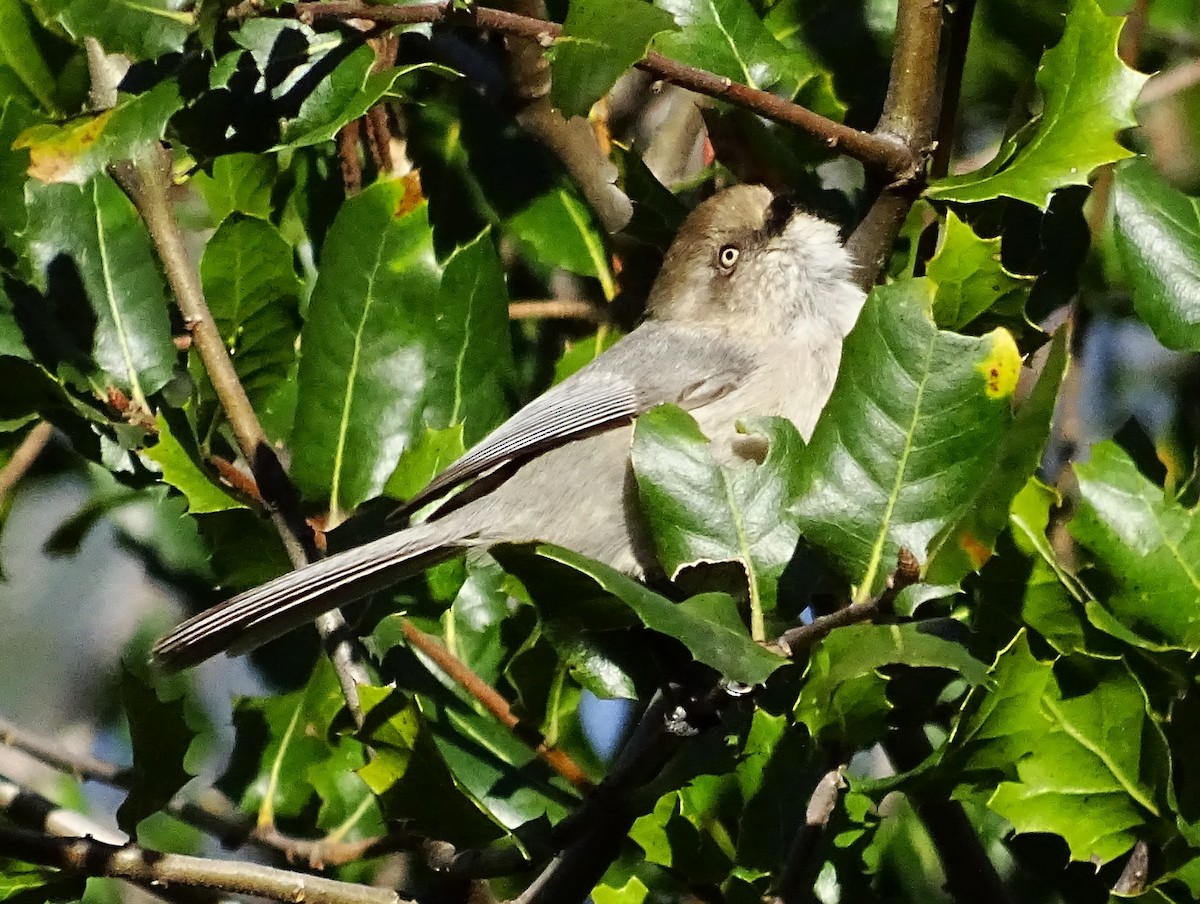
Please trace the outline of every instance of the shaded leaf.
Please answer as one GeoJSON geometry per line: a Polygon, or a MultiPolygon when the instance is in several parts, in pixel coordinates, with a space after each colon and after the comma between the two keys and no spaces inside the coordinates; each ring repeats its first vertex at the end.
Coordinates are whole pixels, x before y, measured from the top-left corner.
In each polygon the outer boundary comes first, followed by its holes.
{"type": "Polygon", "coordinates": [[[34,96],[45,111],[52,114],[58,112],[53,93],[55,80],[45,60],[34,39],[26,6],[17,0],[0,0],[0,63],[16,73],[24,87],[34,96]]]}
{"type": "Polygon", "coordinates": [[[497,550],[497,557],[507,570],[523,580],[539,560],[560,565],[587,576],[603,591],[621,601],[649,628],[675,638],[684,644],[696,659],[716,669],[728,678],[747,684],[759,684],[787,661],[754,642],[745,628],[734,600],[726,594],[706,593],[677,604],[655,593],[636,581],[607,566],[551,544],[538,544],[497,550]]]}
{"type": "Polygon", "coordinates": [[[1075,464],[1080,494],[1078,511],[1069,529],[1113,581],[1112,592],[1104,596],[1101,603],[1124,627],[1155,642],[1168,644],[1194,653],[1200,650],[1200,528],[1193,512],[1164,497],[1163,491],[1140,474],[1131,459],[1115,444],[1107,441],[1092,448],[1090,461],[1075,464]]]}
{"type": "Polygon", "coordinates": [[[994,448],[1012,425],[1010,397],[1017,383],[1021,360],[1011,335],[1001,328],[977,339],[937,330],[927,315],[934,288],[928,280],[909,280],[876,289],[868,299],[857,324],[846,341],[836,386],[808,446],[799,457],[801,495],[796,507],[802,535],[838,558],[857,587],[855,599],[864,600],[879,590],[903,547],[923,559],[933,538],[960,517],[995,464],[994,448]]]}
{"type": "Polygon", "coordinates": [[[70,875],[51,868],[31,865],[7,859],[0,870],[0,900],[12,904],[50,904],[54,902],[78,900],[83,893],[86,877],[79,875],[70,875]]]}
{"type": "Polygon", "coordinates": [[[932,309],[934,320],[941,328],[959,330],[985,312],[994,308],[1022,311],[1034,278],[1009,273],[1001,262],[1001,238],[982,239],[949,209],[938,249],[926,266],[926,274],[937,286],[932,309]]]}
{"type": "Polygon", "coordinates": [[[464,424],[460,422],[443,429],[426,428],[402,454],[396,468],[384,487],[384,493],[395,499],[406,500],[416,495],[438,474],[462,455],[466,450],[463,435],[464,424]]]}
{"type": "Polygon", "coordinates": [[[228,348],[238,375],[252,403],[258,409],[290,373],[295,355],[295,341],[300,328],[298,307],[302,284],[294,269],[292,248],[272,224],[256,218],[233,216],[225,220],[206,244],[200,265],[200,272],[204,293],[217,326],[228,348]]]}
{"type": "Polygon", "coordinates": [[[1114,180],[1113,199],[1116,243],[1130,284],[1134,305],[1139,315],[1163,344],[1170,348],[1195,351],[1200,350],[1200,199],[1185,195],[1166,184],[1144,159],[1119,168],[1114,180]]]}
{"type": "Polygon", "coordinates": [[[1117,55],[1117,43],[1126,17],[1105,15],[1095,0],[1073,0],[1068,13],[1065,31],[1059,43],[1044,54],[1036,79],[1044,102],[1040,117],[1003,146],[992,163],[977,172],[941,179],[926,192],[931,197],[948,201],[970,202],[1008,196],[1045,209],[1054,191],[1067,185],[1085,185],[1091,172],[1097,167],[1132,155],[1115,140],[1119,131],[1135,124],[1133,105],[1147,77],[1127,67],[1117,55]]]}
{"type": "Polygon", "coordinates": [[[832,632],[813,651],[810,657],[804,684],[794,709],[796,719],[804,723],[814,738],[826,738],[832,731],[839,742],[854,747],[876,739],[882,729],[882,720],[890,706],[885,696],[884,679],[876,673],[878,669],[891,665],[948,669],[970,685],[980,685],[986,680],[987,668],[961,645],[924,631],[918,622],[898,625],[849,625],[832,632]]]}
{"type": "Polygon", "coordinates": [[[177,354],[170,335],[164,284],[146,229],[129,200],[108,176],[98,176],[84,186],[64,185],[44,186],[32,193],[28,238],[40,289],[46,290],[48,269],[59,255],[68,254],[76,264],[96,319],[93,351],[95,363],[109,382],[129,392],[134,403],[146,409],[146,397],[162,388],[172,375],[177,354]]]}
{"type": "Polygon", "coordinates": [[[31,361],[31,355],[25,341],[23,333],[15,317],[12,301],[2,283],[0,283],[0,356],[9,356],[31,361]]]}
{"type": "Polygon", "coordinates": [[[118,826],[132,837],[139,822],[147,816],[162,809],[191,777],[183,764],[195,732],[187,725],[182,698],[162,701],[153,687],[141,676],[123,666],[120,681],[120,695],[123,709],[127,718],[132,746],[133,764],[129,772],[130,787],[128,795],[117,811],[118,826]]]}
{"type": "Polygon", "coordinates": [[[439,752],[416,705],[396,689],[360,687],[360,697],[366,719],[359,736],[375,754],[372,760],[358,770],[358,774],[381,800],[385,815],[403,820],[415,830],[459,845],[484,843],[501,835],[503,831],[483,810],[475,800],[463,793],[439,752]]]}
{"type": "Polygon", "coordinates": [[[24,232],[28,216],[25,194],[25,185],[28,179],[29,154],[27,149],[19,149],[13,146],[18,137],[39,119],[34,113],[17,99],[12,97],[0,98],[0,241],[13,252],[22,253],[25,247],[19,235],[24,232]]]}
{"type": "Polygon", "coordinates": [[[554,42],[551,63],[551,101],[567,116],[585,116],[595,102],[608,93],[618,78],[644,56],[655,35],[676,27],[672,16],[642,0],[575,0],[570,4],[561,34],[554,42]]]}

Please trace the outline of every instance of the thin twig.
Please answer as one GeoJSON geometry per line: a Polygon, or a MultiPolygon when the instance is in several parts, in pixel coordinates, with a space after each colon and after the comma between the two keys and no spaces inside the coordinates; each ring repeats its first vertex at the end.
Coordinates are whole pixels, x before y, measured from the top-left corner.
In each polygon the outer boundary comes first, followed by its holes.
{"type": "MultiPolygon", "coordinates": [[[[888,135],[863,132],[832,120],[771,93],[733,82],[727,78],[674,61],[652,51],[636,66],[659,78],[700,94],[727,101],[775,121],[793,126],[875,169],[889,174],[893,180],[910,178],[915,171],[916,159],[908,147],[888,135]]],[[[324,18],[361,19],[396,25],[443,22],[474,28],[491,29],[545,43],[557,37],[561,29],[558,24],[476,5],[468,15],[456,10],[448,3],[425,3],[409,5],[372,5],[346,0],[327,2],[303,2],[295,4],[296,15],[305,20],[324,18]]],[[[236,17],[259,14],[266,11],[242,4],[230,10],[228,15],[236,17]]]]}
{"type": "Polygon", "coordinates": [[[946,52],[945,77],[936,132],[936,142],[930,166],[930,176],[935,179],[947,175],[957,136],[959,102],[975,4],[975,0],[960,0],[947,8],[948,34],[946,52]]]}
{"type": "MultiPolygon", "coordinates": [[[[171,183],[170,152],[157,146],[141,160],[116,162],[109,169],[136,206],[151,236],[193,342],[221,404],[242,453],[254,473],[259,488],[270,505],[271,519],[284,544],[293,565],[296,569],[319,557],[310,529],[293,500],[299,499],[268,441],[238,375],[202,292],[198,271],[188,255],[169,197],[171,183]]],[[[362,652],[353,639],[339,610],[332,610],[315,620],[348,706],[357,723],[363,723],[357,687],[372,682],[362,652]]]]}
{"type": "Polygon", "coordinates": [[[177,886],[208,888],[230,893],[255,895],[275,901],[312,904],[405,904],[409,901],[393,890],[328,879],[253,863],[225,861],[154,851],[130,844],[120,846],[104,843],[91,838],[59,838],[30,830],[0,826],[0,853],[30,863],[55,867],[72,873],[123,879],[159,887],[177,886]]]}
{"type": "Polygon", "coordinates": [[[1176,94],[1186,90],[1200,83],[1200,59],[1195,59],[1185,63],[1165,70],[1149,78],[1139,97],[1137,103],[1139,108],[1156,104],[1176,94]]]}
{"type": "Polygon", "coordinates": [[[0,744],[20,751],[53,768],[82,780],[93,780],[120,787],[126,787],[126,771],[115,764],[86,754],[79,754],[66,750],[61,744],[20,727],[0,717],[0,744]]]}
{"type": "Polygon", "coordinates": [[[885,589],[872,599],[859,603],[849,604],[834,612],[817,618],[807,625],[800,625],[785,632],[770,645],[786,656],[792,657],[807,649],[836,629],[847,625],[872,619],[879,615],[889,613],[901,591],[917,582],[920,577],[920,565],[914,554],[906,548],[901,548],[898,555],[897,568],[889,578],[885,589]]]}
{"type": "Polygon", "coordinates": [[[548,744],[541,735],[526,725],[514,714],[510,705],[502,696],[434,638],[419,629],[405,617],[401,623],[404,635],[411,645],[431,660],[449,677],[482,705],[498,720],[513,732],[514,736],[528,744],[538,757],[579,790],[586,793],[594,787],[582,768],[564,751],[548,744]]]}
{"type": "Polygon", "coordinates": [[[609,319],[607,308],[582,299],[540,299],[538,300],[522,300],[510,302],[508,310],[509,319],[514,320],[544,318],[549,319],[567,319],[582,320],[595,323],[603,323],[609,319]]]}
{"type": "Polygon", "coordinates": [[[9,460],[0,471],[0,503],[3,503],[6,496],[34,463],[53,435],[53,427],[49,422],[43,421],[38,423],[18,446],[9,460]]]}

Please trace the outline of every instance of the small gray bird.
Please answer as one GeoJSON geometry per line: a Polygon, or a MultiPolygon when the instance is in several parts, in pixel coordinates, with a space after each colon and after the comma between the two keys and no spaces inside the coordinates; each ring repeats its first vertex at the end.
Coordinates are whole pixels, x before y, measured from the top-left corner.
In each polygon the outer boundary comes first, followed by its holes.
{"type": "Polygon", "coordinates": [[[747,415],[779,415],[790,419],[807,440],[833,387],[844,341],[865,299],[853,281],[853,266],[834,225],[804,213],[763,186],[735,186],[711,197],[687,216],[651,290],[646,321],[584,368],[525,407],[450,466],[409,503],[413,511],[470,480],[474,483],[428,520],[296,570],[188,619],[155,644],[154,657],[166,669],[186,668],[222,651],[245,652],[337,607],[380,590],[462,550],[505,542],[541,540],[567,547],[640,578],[655,568],[653,546],[644,534],[630,464],[633,419],[657,405],[669,402],[691,411],[721,462],[733,463],[754,455],[734,424],[747,415]]]}

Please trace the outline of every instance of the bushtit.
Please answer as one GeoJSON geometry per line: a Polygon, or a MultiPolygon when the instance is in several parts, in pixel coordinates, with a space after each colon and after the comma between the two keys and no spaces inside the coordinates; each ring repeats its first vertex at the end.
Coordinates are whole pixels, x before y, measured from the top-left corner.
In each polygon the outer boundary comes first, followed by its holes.
{"type": "Polygon", "coordinates": [[[338,606],[380,590],[459,551],[504,542],[540,540],[562,545],[639,577],[655,567],[653,547],[644,533],[629,460],[634,418],[658,404],[671,403],[689,410],[708,437],[717,459],[731,464],[749,455],[735,422],[746,415],[779,415],[789,418],[807,440],[832,390],[845,337],[856,319],[865,297],[852,280],[852,264],[834,225],[806,214],[761,186],[736,186],[703,201],[686,219],[651,290],[645,322],[590,364],[529,404],[449,467],[409,504],[415,510],[469,480],[474,483],[427,520],[282,576],[186,620],[156,644],[153,655],[167,669],[185,668],[224,650],[245,652],[338,606]]]}

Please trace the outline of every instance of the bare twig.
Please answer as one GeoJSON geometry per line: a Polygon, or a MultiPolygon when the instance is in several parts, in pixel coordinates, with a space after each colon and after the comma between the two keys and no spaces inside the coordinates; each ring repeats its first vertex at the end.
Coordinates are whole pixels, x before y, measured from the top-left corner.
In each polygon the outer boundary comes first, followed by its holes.
{"type": "MultiPolygon", "coordinates": [[[[309,528],[294,500],[298,498],[270,445],[239,378],[203,294],[197,269],[189,258],[169,199],[171,153],[157,146],[141,160],[117,162],[109,168],[136,206],[151,236],[195,346],[232,429],[239,448],[254,473],[259,488],[271,506],[271,518],[294,566],[298,568],[319,557],[309,528]]],[[[341,612],[333,609],[316,619],[316,625],[337,674],[344,697],[356,721],[361,725],[362,715],[357,686],[371,683],[364,656],[351,636],[341,612]]]]}
{"type": "Polygon", "coordinates": [[[0,505],[15,485],[34,463],[53,435],[53,426],[47,422],[43,421],[38,423],[18,446],[9,460],[0,470],[0,505]]]}
{"type": "Polygon", "coordinates": [[[541,299],[537,300],[522,300],[511,302],[508,309],[509,318],[515,320],[540,318],[584,320],[595,323],[603,323],[609,319],[608,310],[604,307],[582,299],[541,299]]]}
{"type": "Polygon", "coordinates": [[[800,625],[785,632],[771,645],[786,656],[793,657],[799,652],[810,647],[837,628],[867,620],[889,612],[901,591],[917,582],[920,577],[920,565],[914,554],[906,548],[901,548],[898,555],[897,568],[889,578],[885,589],[875,597],[861,603],[853,603],[827,615],[821,616],[806,625],[800,625]]]}
{"type": "Polygon", "coordinates": [[[948,8],[946,14],[948,25],[945,71],[945,77],[936,132],[936,142],[930,166],[930,175],[936,179],[944,176],[948,173],[957,135],[958,113],[962,82],[971,29],[975,0],[959,0],[948,8]]]}
{"type": "MultiPolygon", "coordinates": [[[[658,78],[695,92],[741,106],[772,120],[791,125],[875,169],[888,173],[893,180],[909,178],[916,170],[916,159],[907,145],[886,134],[867,133],[829,119],[771,93],[733,82],[729,79],[688,66],[653,52],[636,65],[658,78]]],[[[491,29],[545,43],[556,37],[562,29],[558,24],[476,5],[468,15],[455,11],[450,3],[426,3],[407,5],[372,5],[346,0],[328,2],[302,2],[295,5],[296,14],[307,19],[332,18],[340,19],[355,18],[396,25],[442,22],[476,28],[491,29]]],[[[236,17],[260,14],[263,10],[241,5],[230,10],[229,15],[236,17]]]]}
{"type": "Polygon", "coordinates": [[[0,826],[0,853],[26,862],[55,867],[73,873],[124,879],[161,888],[176,886],[208,888],[230,893],[255,895],[275,901],[314,904],[406,904],[407,900],[393,890],[328,879],[251,863],[224,861],[148,850],[132,844],[121,846],[101,842],[91,838],[59,838],[29,830],[0,826]]]}
{"type": "Polygon", "coordinates": [[[1165,70],[1150,78],[1138,98],[1138,106],[1143,107],[1158,103],[1176,94],[1200,84],[1200,59],[1196,59],[1165,70]]]}
{"type": "Polygon", "coordinates": [[[522,723],[502,696],[434,638],[419,629],[405,617],[401,623],[404,635],[411,645],[435,663],[445,674],[477,700],[498,720],[513,732],[514,736],[528,744],[537,756],[580,791],[589,792],[594,785],[578,764],[565,752],[546,743],[545,739],[522,723]]]}
{"type": "Polygon", "coordinates": [[[20,751],[53,768],[82,780],[93,780],[125,788],[125,770],[113,763],[85,754],[77,754],[67,750],[55,741],[24,729],[0,717],[0,744],[20,751]]]}

